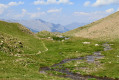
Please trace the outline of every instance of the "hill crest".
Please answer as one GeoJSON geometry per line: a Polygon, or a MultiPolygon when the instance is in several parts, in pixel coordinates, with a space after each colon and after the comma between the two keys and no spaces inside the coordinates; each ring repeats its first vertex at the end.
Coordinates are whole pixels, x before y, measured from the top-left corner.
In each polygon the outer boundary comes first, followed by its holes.
{"type": "Polygon", "coordinates": [[[65,35],[69,34],[68,35],[79,37],[88,38],[94,39],[96,38],[100,39],[98,38],[103,39],[101,38],[108,39],[114,39],[119,38],[119,11],[106,17],[92,23],[84,26],[82,27],[80,27],[71,31],[64,33],[65,35]]]}

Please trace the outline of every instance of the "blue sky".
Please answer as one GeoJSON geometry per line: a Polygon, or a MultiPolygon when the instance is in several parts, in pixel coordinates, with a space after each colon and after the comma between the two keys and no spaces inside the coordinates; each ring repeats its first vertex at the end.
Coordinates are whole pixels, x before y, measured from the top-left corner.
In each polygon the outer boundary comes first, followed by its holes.
{"type": "Polygon", "coordinates": [[[69,24],[74,22],[85,23],[94,21],[104,17],[113,13],[119,10],[119,0],[0,0],[0,19],[15,19],[19,20],[24,19],[42,19],[49,22],[62,24],[63,25],[69,24]]]}

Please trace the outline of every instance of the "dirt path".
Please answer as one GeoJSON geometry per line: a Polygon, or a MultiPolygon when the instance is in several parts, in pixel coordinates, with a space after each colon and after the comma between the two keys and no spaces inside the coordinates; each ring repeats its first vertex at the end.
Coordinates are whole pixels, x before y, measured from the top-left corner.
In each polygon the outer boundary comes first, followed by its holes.
{"type": "Polygon", "coordinates": [[[45,49],[44,51],[38,51],[37,55],[43,52],[49,51],[48,50],[48,49],[45,44],[41,39],[42,38],[40,38],[36,36],[35,37],[40,40],[41,40],[42,44],[45,49]]]}
{"type": "Polygon", "coordinates": [[[48,50],[48,49],[43,41],[42,42],[42,43],[45,49],[43,52],[49,51],[48,50]]]}

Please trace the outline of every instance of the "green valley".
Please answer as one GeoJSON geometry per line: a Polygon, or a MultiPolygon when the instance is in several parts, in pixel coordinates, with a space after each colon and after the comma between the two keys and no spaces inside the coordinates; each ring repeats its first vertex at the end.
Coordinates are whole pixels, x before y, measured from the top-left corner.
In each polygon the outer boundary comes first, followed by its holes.
{"type": "MultiPolygon", "coordinates": [[[[113,39],[111,35],[111,39],[103,40],[104,39],[99,39],[97,38],[101,36],[97,36],[92,38],[84,37],[80,36],[80,31],[83,32],[85,28],[87,28],[86,26],[61,34],[52,33],[47,31],[43,31],[38,33],[34,33],[20,24],[16,23],[10,23],[2,21],[0,21],[0,80],[73,80],[71,79],[77,80],[81,80],[77,78],[72,78],[75,77],[77,76],[75,75],[79,75],[79,77],[83,77],[83,80],[106,80],[104,79],[111,80],[119,80],[119,41],[118,37],[113,39]],[[78,36],[72,36],[73,34],[77,33],[79,32],[78,36]],[[65,37],[68,39],[62,39],[58,36],[65,37]]],[[[100,20],[95,23],[90,24],[88,25],[92,26],[92,24],[96,25],[103,20],[100,20]]],[[[87,32],[86,35],[88,35],[87,32]]]]}

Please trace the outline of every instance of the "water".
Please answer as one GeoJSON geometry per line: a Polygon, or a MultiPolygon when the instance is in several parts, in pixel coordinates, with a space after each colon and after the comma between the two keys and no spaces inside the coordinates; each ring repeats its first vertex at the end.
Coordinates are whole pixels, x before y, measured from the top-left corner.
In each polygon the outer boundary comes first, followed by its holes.
{"type": "Polygon", "coordinates": [[[103,43],[104,49],[104,51],[112,50],[111,46],[109,44],[105,43],[104,45],[103,43]]]}
{"type": "MultiPolygon", "coordinates": [[[[75,73],[68,71],[70,70],[66,68],[64,69],[62,65],[62,64],[67,63],[71,61],[80,60],[85,60],[89,63],[94,63],[96,59],[100,59],[105,57],[101,54],[101,51],[97,51],[99,52],[95,52],[93,53],[95,54],[84,57],[77,58],[71,59],[66,59],[57,64],[52,65],[51,68],[47,67],[40,68],[40,72],[43,73],[45,73],[45,71],[52,70],[52,71],[56,71],[67,74],[65,75],[63,75],[59,77],[70,78],[74,80],[87,80],[91,78],[96,78],[98,80],[113,80],[115,79],[104,77],[99,77],[88,75],[83,75],[75,73]],[[57,67],[58,66],[62,69],[53,69],[53,67],[57,67]]],[[[104,51],[107,51],[112,49],[110,45],[106,43],[104,45],[103,43],[104,49],[104,51]]],[[[117,80],[119,80],[118,78],[117,80]]]]}

